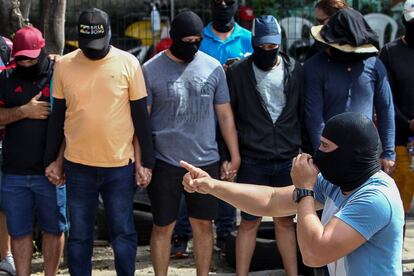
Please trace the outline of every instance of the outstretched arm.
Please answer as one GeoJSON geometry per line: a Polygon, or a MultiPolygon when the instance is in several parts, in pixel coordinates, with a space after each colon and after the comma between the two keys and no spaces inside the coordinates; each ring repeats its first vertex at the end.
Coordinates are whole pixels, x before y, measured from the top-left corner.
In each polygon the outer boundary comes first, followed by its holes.
{"type": "Polygon", "coordinates": [[[191,192],[207,193],[227,202],[232,205],[248,213],[259,216],[282,217],[295,214],[297,206],[292,199],[292,194],[294,185],[280,188],[244,184],[240,184],[217,180],[210,177],[206,172],[187,163],[181,160],[181,166],[189,172],[183,177],[183,184],[186,191],[191,192]]]}

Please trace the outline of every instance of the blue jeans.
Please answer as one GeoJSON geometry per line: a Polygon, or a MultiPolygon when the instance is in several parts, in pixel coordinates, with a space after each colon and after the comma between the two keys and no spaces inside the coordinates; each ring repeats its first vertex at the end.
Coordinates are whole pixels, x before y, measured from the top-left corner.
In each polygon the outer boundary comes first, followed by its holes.
{"type": "Polygon", "coordinates": [[[117,275],[122,276],[132,276],[135,272],[135,268],[137,244],[137,236],[134,225],[133,214],[133,198],[136,188],[134,177],[134,168],[133,164],[121,167],[110,168],[92,167],[65,161],[65,170],[67,182],[67,193],[70,227],[67,247],[68,255],[68,265],[70,274],[76,276],[91,275],[92,267],[93,240],[94,228],[98,203],[98,196],[101,195],[104,204],[105,214],[115,258],[115,267],[117,275]]]}
{"type": "Polygon", "coordinates": [[[24,175],[2,174],[2,186],[1,191],[3,198],[3,207],[6,214],[8,231],[11,237],[16,238],[27,236],[33,234],[33,225],[35,212],[38,219],[40,229],[45,233],[58,235],[67,230],[66,211],[66,194],[65,185],[60,186],[56,186],[49,182],[47,178],[43,175],[24,175]]]}
{"type": "MultiPolygon", "coordinates": [[[[240,183],[247,183],[252,184],[269,186],[276,187],[282,187],[292,185],[292,182],[290,174],[292,161],[291,160],[281,161],[273,161],[249,158],[243,156],[239,170],[237,181],[240,183]]],[[[242,218],[246,220],[254,220],[258,219],[258,217],[241,211],[242,218]]]]}

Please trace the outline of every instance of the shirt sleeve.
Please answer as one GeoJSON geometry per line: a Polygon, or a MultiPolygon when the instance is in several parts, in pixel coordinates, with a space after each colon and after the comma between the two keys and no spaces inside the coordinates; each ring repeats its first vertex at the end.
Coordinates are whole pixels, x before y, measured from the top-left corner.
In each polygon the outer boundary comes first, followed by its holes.
{"type": "Polygon", "coordinates": [[[318,178],[317,176],[317,181],[314,187],[315,199],[321,203],[323,204],[325,203],[328,192],[328,190],[330,183],[325,180],[319,172],[318,178]]]}
{"type": "Polygon", "coordinates": [[[5,81],[6,83],[5,73],[3,72],[1,73],[0,74],[0,108],[5,107],[5,88],[6,86],[5,81]]]}
{"type": "Polygon", "coordinates": [[[57,60],[54,66],[54,70],[52,80],[53,78],[53,98],[60,99],[65,99],[62,81],[61,76],[62,75],[61,72],[62,68],[64,65],[58,60],[57,60]]]}
{"type": "Polygon", "coordinates": [[[142,69],[145,82],[146,89],[147,93],[147,106],[151,106],[152,104],[153,97],[152,90],[151,82],[148,70],[148,68],[144,63],[143,69],[142,69]]]}
{"type": "Polygon", "coordinates": [[[386,70],[381,60],[377,59],[377,65],[376,65],[378,77],[375,88],[374,102],[375,110],[377,115],[378,121],[378,130],[381,141],[382,142],[383,150],[381,157],[391,160],[395,160],[395,115],[391,89],[388,80],[386,70]]]}
{"type": "Polygon", "coordinates": [[[246,40],[246,45],[247,43],[245,51],[244,56],[245,57],[252,54],[254,50],[253,49],[252,43],[251,39],[252,41],[251,34],[246,40]]]}
{"type": "Polygon", "coordinates": [[[305,80],[304,97],[305,122],[309,137],[313,148],[315,149],[319,148],[320,142],[320,138],[325,124],[323,116],[324,105],[323,92],[323,85],[322,80],[318,72],[320,70],[315,70],[316,68],[312,64],[304,67],[305,80]]]}
{"type": "Polygon", "coordinates": [[[216,74],[217,83],[214,98],[214,104],[222,104],[229,103],[230,99],[228,87],[225,74],[223,69],[222,66],[219,66],[215,69],[214,74],[216,74]]]}
{"type": "MultiPolygon", "coordinates": [[[[380,52],[379,57],[380,59],[383,63],[387,71],[388,78],[390,86],[392,91],[393,99],[396,99],[395,98],[395,78],[390,60],[390,51],[387,45],[385,46],[384,46],[380,52]]],[[[408,129],[410,120],[407,116],[404,115],[395,103],[395,100],[394,101],[394,107],[396,119],[401,125],[406,125],[408,129]]]]}
{"type": "Polygon", "coordinates": [[[335,216],[353,228],[363,236],[367,240],[368,240],[390,222],[391,218],[391,206],[385,195],[379,189],[369,189],[371,190],[361,189],[359,193],[353,196],[347,203],[335,216]]]}
{"type": "Polygon", "coordinates": [[[132,69],[132,70],[129,77],[129,100],[132,101],[138,100],[143,98],[147,96],[147,92],[143,74],[141,67],[138,61],[134,60],[131,65],[132,69]]]}

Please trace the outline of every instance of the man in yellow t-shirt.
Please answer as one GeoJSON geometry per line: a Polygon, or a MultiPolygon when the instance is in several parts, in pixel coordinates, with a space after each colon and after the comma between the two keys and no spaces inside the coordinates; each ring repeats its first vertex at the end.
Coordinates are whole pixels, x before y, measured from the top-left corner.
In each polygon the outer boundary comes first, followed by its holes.
{"type": "Polygon", "coordinates": [[[148,184],[153,164],[152,140],[148,114],[146,108],[146,90],[142,72],[138,60],[133,56],[110,45],[111,30],[108,15],[103,11],[94,8],[82,12],[79,18],[79,39],[80,49],[66,55],[57,61],[55,70],[53,92],[54,104],[48,131],[48,143],[45,159],[48,165],[54,158],[59,150],[59,146],[64,137],[66,144],[64,155],[70,225],[68,244],[68,263],[70,275],[91,275],[91,263],[94,225],[99,193],[103,200],[115,257],[115,267],[118,275],[134,275],[137,239],[133,219],[133,197],[136,187],[134,179],[134,166],[137,173],[137,182],[144,186],[148,184]],[[135,143],[137,153],[134,157],[134,133],[136,133],[139,143],[135,143]]]}

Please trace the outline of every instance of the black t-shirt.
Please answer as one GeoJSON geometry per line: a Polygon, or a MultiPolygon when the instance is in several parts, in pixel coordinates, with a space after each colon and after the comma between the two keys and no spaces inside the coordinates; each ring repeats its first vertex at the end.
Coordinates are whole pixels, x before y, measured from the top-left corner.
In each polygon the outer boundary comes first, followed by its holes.
{"type": "Polygon", "coordinates": [[[414,132],[409,130],[409,121],[414,119],[414,50],[405,44],[401,38],[391,42],[384,46],[380,53],[380,58],[386,67],[387,69],[393,96],[396,113],[396,145],[406,145],[409,136],[414,136],[414,132]]]}
{"type": "MultiPolygon", "coordinates": [[[[43,159],[46,142],[46,137],[48,120],[23,119],[5,126],[5,136],[3,142],[3,162],[2,169],[3,173],[22,175],[35,175],[44,174],[44,164],[43,159]]],[[[14,69],[6,70],[0,73],[0,107],[11,108],[21,106],[29,102],[37,93],[42,92],[41,101],[50,101],[50,80],[52,73],[52,62],[50,62],[47,71],[37,80],[31,81],[20,78],[14,69]]]]}

